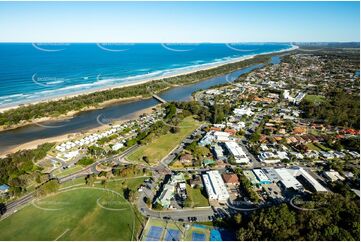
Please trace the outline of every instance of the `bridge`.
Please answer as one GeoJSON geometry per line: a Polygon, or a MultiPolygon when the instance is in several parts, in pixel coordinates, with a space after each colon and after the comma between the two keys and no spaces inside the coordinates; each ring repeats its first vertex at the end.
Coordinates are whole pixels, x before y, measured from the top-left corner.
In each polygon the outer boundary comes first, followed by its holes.
{"type": "Polygon", "coordinates": [[[151,96],[160,102],[163,103],[167,103],[167,101],[158,96],[159,95],[154,94],[151,96]]]}

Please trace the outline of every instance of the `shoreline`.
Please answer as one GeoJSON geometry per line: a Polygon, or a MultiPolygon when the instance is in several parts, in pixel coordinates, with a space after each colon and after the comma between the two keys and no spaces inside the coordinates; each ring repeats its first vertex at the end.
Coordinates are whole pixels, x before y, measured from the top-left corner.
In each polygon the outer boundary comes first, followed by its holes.
{"type": "MultiPolygon", "coordinates": [[[[254,58],[256,56],[276,53],[280,53],[294,50],[300,48],[295,45],[291,45],[291,47],[287,49],[276,51],[266,52],[258,54],[248,55],[240,57],[233,58],[228,60],[210,63],[203,64],[200,66],[190,70],[186,70],[175,73],[167,74],[162,76],[146,78],[134,81],[130,83],[118,84],[101,88],[98,88],[70,94],[66,94],[49,98],[45,100],[40,100],[29,103],[17,104],[5,107],[0,107],[0,113],[13,109],[20,107],[24,107],[35,104],[44,103],[51,101],[57,101],[66,99],[98,92],[110,90],[118,88],[122,88],[144,84],[153,81],[161,80],[167,78],[176,77],[189,74],[196,72],[201,71],[217,68],[226,65],[254,58]]],[[[184,67],[179,69],[186,68],[190,68],[193,66],[184,67]]]]}

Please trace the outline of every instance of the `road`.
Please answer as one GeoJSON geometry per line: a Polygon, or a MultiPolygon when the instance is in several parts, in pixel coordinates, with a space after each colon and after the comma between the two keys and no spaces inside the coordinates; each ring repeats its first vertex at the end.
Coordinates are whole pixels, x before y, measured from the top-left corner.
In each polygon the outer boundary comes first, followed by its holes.
{"type": "Polygon", "coordinates": [[[133,146],[126,150],[121,154],[99,160],[92,164],[79,171],[59,179],[59,183],[63,183],[67,181],[75,179],[79,177],[85,176],[89,174],[97,174],[100,172],[95,169],[98,164],[105,163],[107,163],[113,161],[117,164],[126,163],[124,159],[125,155],[126,156],[140,146],[138,144],[133,146]]]}
{"type": "Polygon", "coordinates": [[[210,207],[204,208],[188,209],[166,210],[160,210],[162,211],[155,210],[148,208],[145,202],[144,201],[145,196],[146,198],[145,191],[144,191],[140,193],[140,199],[139,197],[137,206],[140,212],[141,213],[145,216],[150,217],[154,217],[164,219],[164,218],[172,220],[178,220],[180,219],[184,221],[188,221],[188,217],[196,217],[198,222],[199,221],[210,221],[209,216],[213,216],[214,212],[212,208],[210,207]]]}

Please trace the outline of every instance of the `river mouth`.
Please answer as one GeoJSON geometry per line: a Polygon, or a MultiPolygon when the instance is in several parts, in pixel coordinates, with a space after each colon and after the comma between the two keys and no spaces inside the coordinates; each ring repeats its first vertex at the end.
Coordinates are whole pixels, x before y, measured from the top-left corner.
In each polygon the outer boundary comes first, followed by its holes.
{"type": "MultiPolygon", "coordinates": [[[[82,112],[68,119],[55,121],[50,121],[42,123],[29,125],[15,129],[0,132],[0,154],[5,154],[18,146],[37,140],[44,140],[68,134],[84,132],[91,129],[97,128],[107,123],[98,122],[100,116],[107,120],[118,121],[123,120],[135,113],[155,106],[160,103],[153,98],[148,98],[134,101],[117,103],[105,107],[100,109],[82,112]]],[[[161,98],[167,101],[184,101],[192,99],[192,93],[200,90],[209,88],[213,86],[229,83],[230,79],[234,79],[240,76],[240,75],[248,73],[256,69],[263,67],[263,64],[257,64],[229,73],[229,74],[216,77],[192,84],[171,88],[159,94],[161,98]]],[[[278,56],[273,56],[271,63],[274,64],[278,64],[280,60],[278,56]]]]}

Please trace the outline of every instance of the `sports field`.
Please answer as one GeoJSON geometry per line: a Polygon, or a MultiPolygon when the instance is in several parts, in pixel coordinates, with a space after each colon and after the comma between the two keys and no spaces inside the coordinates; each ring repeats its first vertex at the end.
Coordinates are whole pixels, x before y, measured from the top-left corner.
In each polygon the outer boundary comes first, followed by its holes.
{"type": "Polygon", "coordinates": [[[179,123],[179,132],[175,133],[176,134],[170,133],[166,134],[156,138],[153,142],[146,145],[140,147],[128,156],[126,158],[127,160],[137,162],[144,162],[143,159],[144,156],[147,156],[151,164],[156,164],[169,153],[185,138],[190,134],[198,127],[199,127],[200,123],[189,116],[187,117],[179,123]]]}
{"type": "MultiPolygon", "coordinates": [[[[121,189],[113,189],[113,187],[120,187],[121,183],[113,182],[108,184],[105,190],[101,187],[77,187],[65,190],[40,200],[35,201],[19,211],[0,222],[2,230],[0,234],[0,240],[136,240],[136,234],[140,227],[139,215],[135,216],[134,209],[123,197],[121,189]]],[[[128,180],[136,186],[143,181],[141,179],[128,180]]]]}
{"type": "Polygon", "coordinates": [[[314,95],[306,95],[304,98],[306,101],[311,102],[323,103],[326,102],[326,98],[324,96],[314,95]]]}

